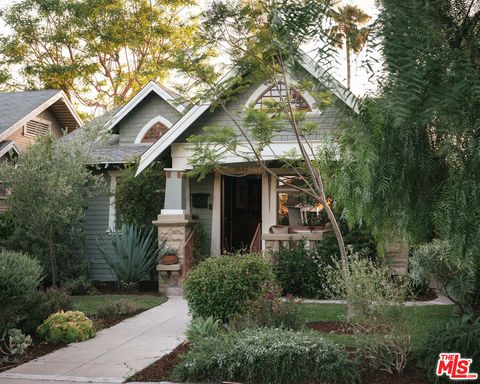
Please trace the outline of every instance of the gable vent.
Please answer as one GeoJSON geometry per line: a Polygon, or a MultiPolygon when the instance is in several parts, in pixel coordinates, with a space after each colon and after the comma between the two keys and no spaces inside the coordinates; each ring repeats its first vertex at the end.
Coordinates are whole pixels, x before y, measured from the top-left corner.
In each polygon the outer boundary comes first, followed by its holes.
{"type": "Polygon", "coordinates": [[[32,119],[25,124],[24,129],[24,136],[31,137],[35,137],[42,136],[50,132],[51,122],[41,119],[32,119]]]}

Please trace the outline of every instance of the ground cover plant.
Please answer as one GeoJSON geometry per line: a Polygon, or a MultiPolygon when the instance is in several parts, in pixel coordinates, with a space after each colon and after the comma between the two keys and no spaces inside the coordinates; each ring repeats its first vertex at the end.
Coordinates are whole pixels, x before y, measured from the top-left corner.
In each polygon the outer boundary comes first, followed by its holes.
{"type": "Polygon", "coordinates": [[[260,328],[222,334],[214,338],[206,338],[199,341],[192,346],[191,350],[184,355],[180,364],[174,370],[173,377],[181,380],[192,381],[242,381],[247,383],[268,382],[281,384],[294,383],[309,383],[315,381],[319,381],[331,383],[359,383],[359,374],[355,365],[348,357],[347,353],[337,345],[313,332],[299,332],[277,329],[260,328]]]}
{"type": "Polygon", "coordinates": [[[202,262],[190,272],[184,284],[184,293],[191,312],[194,318],[200,316],[205,318],[212,317],[226,322],[232,316],[243,311],[249,301],[258,299],[262,293],[267,283],[274,283],[274,277],[271,265],[261,255],[227,255],[218,257],[211,257],[202,262]]]}
{"type": "Polygon", "coordinates": [[[79,342],[87,340],[95,336],[96,332],[93,322],[89,319],[81,311],[69,311],[65,312],[61,311],[51,315],[38,327],[37,331],[40,337],[44,339],[48,342],[65,344],[66,343],[79,342]]]}

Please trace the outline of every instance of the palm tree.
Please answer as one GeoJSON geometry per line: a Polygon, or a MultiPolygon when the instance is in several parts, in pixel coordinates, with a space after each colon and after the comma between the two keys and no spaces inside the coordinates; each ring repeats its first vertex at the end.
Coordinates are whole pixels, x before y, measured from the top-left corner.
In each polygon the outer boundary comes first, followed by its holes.
{"type": "Polygon", "coordinates": [[[345,5],[332,12],[331,16],[336,24],[330,28],[330,36],[337,47],[341,48],[345,47],[346,54],[347,76],[347,87],[350,88],[351,76],[351,62],[350,57],[351,51],[357,54],[363,49],[367,39],[369,31],[368,27],[359,28],[364,25],[369,21],[371,17],[358,7],[353,5],[345,5]]]}

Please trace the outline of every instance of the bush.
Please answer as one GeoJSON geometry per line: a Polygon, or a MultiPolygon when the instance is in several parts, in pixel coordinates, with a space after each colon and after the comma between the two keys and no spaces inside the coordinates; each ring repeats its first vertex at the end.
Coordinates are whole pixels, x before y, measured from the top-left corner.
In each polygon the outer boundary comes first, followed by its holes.
{"type": "Polygon", "coordinates": [[[131,315],[139,312],[140,308],[134,303],[128,300],[124,299],[116,301],[110,299],[107,303],[96,312],[99,317],[112,317],[119,318],[131,315]]]}
{"type": "Polygon", "coordinates": [[[189,342],[193,344],[198,342],[202,339],[207,338],[212,338],[217,336],[220,332],[222,328],[222,323],[218,320],[214,320],[211,316],[205,319],[201,317],[197,317],[197,318],[193,320],[187,329],[185,334],[189,342]]]}
{"type": "Polygon", "coordinates": [[[248,302],[259,298],[266,283],[273,283],[274,277],[271,266],[263,257],[256,255],[227,255],[229,256],[211,257],[201,263],[194,269],[190,273],[184,284],[184,293],[193,317],[211,317],[225,321],[235,314],[244,311],[248,302]]]}
{"type": "Polygon", "coordinates": [[[305,319],[302,313],[300,305],[293,298],[289,297],[285,300],[281,300],[279,288],[269,285],[259,299],[249,303],[245,312],[233,316],[230,322],[230,326],[234,329],[239,330],[258,327],[279,328],[294,330],[299,330],[303,328],[305,324],[305,319]]]}
{"type": "Polygon", "coordinates": [[[6,329],[14,327],[18,322],[28,314],[28,307],[25,305],[28,298],[35,294],[36,290],[42,279],[43,271],[39,262],[25,254],[2,250],[0,254],[0,334],[4,332],[6,329]]]}
{"type": "Polygon", "coordinates": [[[24,306],[28,314],[24,319],[19,322],[18,326],[26,333],[33,333],[37,328],[51,314],[61,311],[67,311],[72,309],[72,300],[68,293],[65,290],[56,288],[50,288],[45,291],[37,291],[24,301],[24,306]]]}
{"type": "Polygon", "coordinates": [[[80,276],[79,278],[71,279],[66,280],[61,286],[66,290],[72,295],[92,295],[96,293],[96,290],[91,281],[85,276],[80,276]]]}
{"type": "Polygon", "coordinates": [[[138,226],[130,224],[123,224],[120,231],[112,232],[111,237],[112,242],[113,254],[110,253],[110,247],[100,245],[99,249],[104,259],[115,275],[120,286],[127,287],[132,290],[137,289],[139,281],[148,279],[158,260],[159,250],[152,230],[144,231],[138,226]]]}
{"type": "Polygon", "coordinates": [[[355,364],[349,360],[347,354],[337,345],[323,338],[313,331],[305,332],[298,332],[276,329],[250,329],[245,331],[222,334],[215,338],[204,339],[193,345],[191,351],[184,355],[180,364],[175,368],[173,375],[176,379],[195,382],[210,381],[216,382],[231,381],[296,384],[317,382],[334,383],[359,383],[359,376],[355,364]]]}
{"type": "Polygon", "coordinates": [[[33,342],[30,336],[23,334],[21,330],[17,329],[10,329],[4,336],[3,338],[0,338],[0,363],[11,362],[17,363],[19,359],[26,351],[32,344],[33,342]]]}
{"type": "Polygon", "coordinates": [[[459,319],[452,320],[443,327],[429,333],[423,344],[415,354],[416,365],[424,369],[433,382],[451,382],[445,378],[437,378],[435,374],[436,364],[440,353],[445,352],[459,352],[463,357],[472,358],[472,363],[469,370],[472,372],[480,372],[480,318],[474,319],[470,316],[465,316],[459,319]]]}
{"type": "Polygon", "coordinates": [[[92,321],[85,316],[82,312],[76,311],[70,311],[64,312],[63,311],[50,315],[37,329],[39,336],[52,343],[68,343],[84,341],[95,336],[95,328],[92,321]]]}

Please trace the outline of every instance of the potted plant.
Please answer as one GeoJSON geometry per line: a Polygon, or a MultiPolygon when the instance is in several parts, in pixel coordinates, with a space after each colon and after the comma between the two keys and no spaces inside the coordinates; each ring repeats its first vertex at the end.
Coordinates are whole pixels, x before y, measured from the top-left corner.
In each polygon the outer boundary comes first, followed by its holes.
{"type": "Polygon", "coordinates": [[[176,264],[178,263],[178,259],[177,250],[173,248],[169,247],[165,247],[162,251],[161,262],[161,264],[168,265],[176,264]]]}

